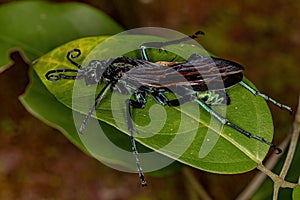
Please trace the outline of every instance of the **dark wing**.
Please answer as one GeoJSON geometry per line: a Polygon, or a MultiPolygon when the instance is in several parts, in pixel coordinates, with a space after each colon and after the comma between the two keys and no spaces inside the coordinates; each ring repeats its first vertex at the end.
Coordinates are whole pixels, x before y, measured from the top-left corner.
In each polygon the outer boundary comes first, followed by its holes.
{"type": "Polygon", "coordinates": [[[146,61],[142,61],[139,65],[126,72],[126,79],[130,82],[138,82],[139,84],[146,85],[158,88],[167,88],[177,86],[187,86],[191,87],[196,91],[217,90],[227,88],[233,86],[241,81],[243,77],[242,71],[245,69],[237,63],[223,59],[211,57],[204,57],[194,53],[186,62],[179,63],[177,62],[160,62],[159,64],[146,61]],[[165,63],[164,66],[160,63],[165,63]]]}
{"type": "Polygon", "coordinates": [[[142,85],[148,85],[150,84],[159,85],[160,81],[166,79],[166,71],[168,67],[155,63],[143,60],[135,60],[135,63],[131,69],[127,71],[122,75],[122,80],[123,78],[126,82],[133,83],[137,82],[135,83],[142,85]]]}

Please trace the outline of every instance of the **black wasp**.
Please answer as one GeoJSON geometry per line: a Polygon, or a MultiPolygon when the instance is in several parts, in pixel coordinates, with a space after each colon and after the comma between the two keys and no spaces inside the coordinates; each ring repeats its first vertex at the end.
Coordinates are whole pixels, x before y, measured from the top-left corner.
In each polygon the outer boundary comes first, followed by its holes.
{"type": "Polygon", "coordinates": [[[130,133],[132,148],[142,186],[147,186],[139,160],[134,137],[134,128],[131,116],[131,108],[144,108],[147,100],[147,96],[149,93],[158,104],[169,106],[178,106],[189,101],[195,101],[221,123],[234,129],[244,135],[262,142],[268,145],[280,153],[282,150],[272,143],[259,136],[253,135],[240,127],[232,123],[227,119],[216,112],[210,107],[213,105],[226,105],[230,104],[230,98],[224,89],[231,87],[237,84],[241,85],[255,95],[259,96],[283,109],[293,112],[291,108],[278,102],[264,94],[261,93],[244,82],[242,72],[244,69],[241,65],[232,61],[214,57],[207,57],[196,54],[191,55],[185,62],[159,62],[155,63],[150,61],[147,54],[147,48],[156,48],[161,50],[165,46],[180,43],[197,37],[203,31],[199,31],[191,36],[176,40],[164,42],[152,42],[143,44],[140,49],[141,50],[142,60],[121,56],[115,59],[101,60],[92,60],[86,68],[76,62],[72,59],[79,57],[82,52],[78,49],[74,49],[68,52],[66,57],[71,64],[75,65],[79,69],[58,69],[48,71],[45,76],[50,81],[54,82],[63,79],[68,79],[72,80],[79,79],[84,79],[87,85],[95,84],[106,83],[105,87],[101,90],[95,99],[95,102],[79,128],[79,132],[82,133],[89,119],[99,103],[110,88],[114,89],[122,94],[133,94],[134,99],[128,99],[124,102],[126,105],[126,117],[128,129],[130,133]],[[181,98],[169,100],[165,94],[172,92],[181,98]]]}

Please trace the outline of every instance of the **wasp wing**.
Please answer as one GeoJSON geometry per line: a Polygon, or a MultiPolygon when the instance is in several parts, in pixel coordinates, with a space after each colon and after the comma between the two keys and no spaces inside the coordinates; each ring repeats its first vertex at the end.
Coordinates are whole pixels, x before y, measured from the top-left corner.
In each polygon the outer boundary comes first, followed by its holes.
{"type": "Polygon", "coordinates": [[[133,83],[135,82],[140,84],[157,88],[167,88],[177,86],[187,86],[192,87],[195,91],[218,90],[233,86],[241,81],[243,77],[242,71],[245,69],[237,63],[225,59],[210,57],[205,57],[194,53],[186,62],[164,62],[154,63],[147,61],[140,60],[138,65],[127,72],[125,76],[128,81],[133,83]]]}

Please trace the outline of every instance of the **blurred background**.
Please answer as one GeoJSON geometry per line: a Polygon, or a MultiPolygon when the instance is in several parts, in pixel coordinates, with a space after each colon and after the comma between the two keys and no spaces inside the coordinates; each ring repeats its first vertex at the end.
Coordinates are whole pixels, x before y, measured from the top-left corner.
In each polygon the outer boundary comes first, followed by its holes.
{"type": "MultiPolygon", "coordinates": [[[[85,0],[80,2],[88,4],[103,11],[126,29],[148,26],[163,27],[173,29],[189,35],[198,30],[204,30],[205,36],[197,40],[209,51],[220,57],[229,59],[241,63],[246,69],[244,73],[256,86],[261,91],[296,109],[299,92],[300,62],[299,52],[300,38],[300,1],[288,0],[284,1],[276,0],[247,0],[243,1],[223,0],[208,1],[198,0],[125,0],[85,0]]],[[[84,154],[66,139],[62,134],[35,118],[26,111],[18,100],[18,96],[24,92],[27,80],[23,80],[14,74],[15,79],[0,79],[1,97],[0,129],[1,133],[0,148],[0,199],[130,199],[197,199],[192,192],[184,170],[162,177],[146,177],[150,185],[146,188],[141,188],[136,174],[123,173],[109,168],[84,154]]],[[[217,175],[189,168],[188,172],[201,184],[213,199],[233,199],[239,194],[258,171],[254,170],[245,174],[233,175],[217,175]]],[[[290,129],[293,117],[287,113],[269,104],[273,116],[275,131],[274,143],[279,144],[286,136],[290,129]]],[[[19,55],[16,53],[10,56],[18,62],[23,63],[19,55]]],[[[11,2],[0,0],[1,4],[11,2]]]]}

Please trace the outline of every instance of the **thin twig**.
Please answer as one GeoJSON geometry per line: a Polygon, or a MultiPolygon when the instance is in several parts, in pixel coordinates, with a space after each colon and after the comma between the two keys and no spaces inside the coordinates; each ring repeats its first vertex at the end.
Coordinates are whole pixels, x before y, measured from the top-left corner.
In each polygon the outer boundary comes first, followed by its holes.
{"type": "Polygon", "coordinates": [[[269,158],[265,165],[259,164],[257,168],[262,172],[255,176],[255,177],[249,184],[246,188],[237,198],[237,200],[250,199],[258,188],[262,183],[268,175],[274,182],[274,188],[273,199],[277,199],[278,195],[279,188],[282,187],[294,188],[297,184],[284,181],[284,179],[288,170],[294,155],[295,150],[298,141],[300,129],[300,95],[299,98],[298,108],[296,112],[295,118],[292,129],[288,135],[285,139],[279,146],[283,151],[288,146],[290,139],[291,141],[287,156],[287,160],[285,162],[281,172],[279,176],[278,176],[269,170],[274,168],[278,161],[280,157],[274,154],[269,158]]]}
{"type": "Polygon", "coordinates": [[[294,188],[299,185],[297,183],[293,183],[280,179],[278,175],[274,173],[270,170],[265,167],[264,165],[260,164],[257,166],[257,170],[258,169],[264,173],[270,178],[271,178],[274,183],[278,182],[282,183],[279,185],[284,188],[294,188]]]}
{"type": "MultiPolygon", "coordinates": [[[[239,195],[236,199],[239,200],[250,199],[257,190],[261,185],[266,178],[268,176],[260,171],[252,180],[247,186],[239,195]]],[[[270,157],[265,163],[265,167],[268,169],[273,169],[278,162],[281,157],[277,154],[273,153],[270,157]]],[[[291,134],[288,134],[288,135],[284,140],[278,147],[284,151],[287,147],[289,143],[291,136],[291,134]]]]}
{"type": "Polygon", "coordinates": [[[292,136],[289,148],[287,155],[287,157],[284,164],[280,174],[279,177],[283,179],[285,179],[285,177],[292,162],[297,145],[299,137],[300,129],[300,95],[299,97],[298,106],[297,111],[295,115],[295,119],[293,123],[293,127],[292,136]]]}
{"type": "Polygon", "coordinates": [[[283,187],[285,182],[284,181],[285,178],[288,172],[290,166],[294,157],[294,155],[297,145],[299,137],[300,131],[300,97],[299,95],[298,106],[295,116],[295,119],[293,123],[293,127],[292,136],[289,148],[286,159],[282,168],[279,178],[280,181],[274,183],[274,188],[273,199],[277,199],[278,198],[278,194],[280,187],[283,187]]]}

